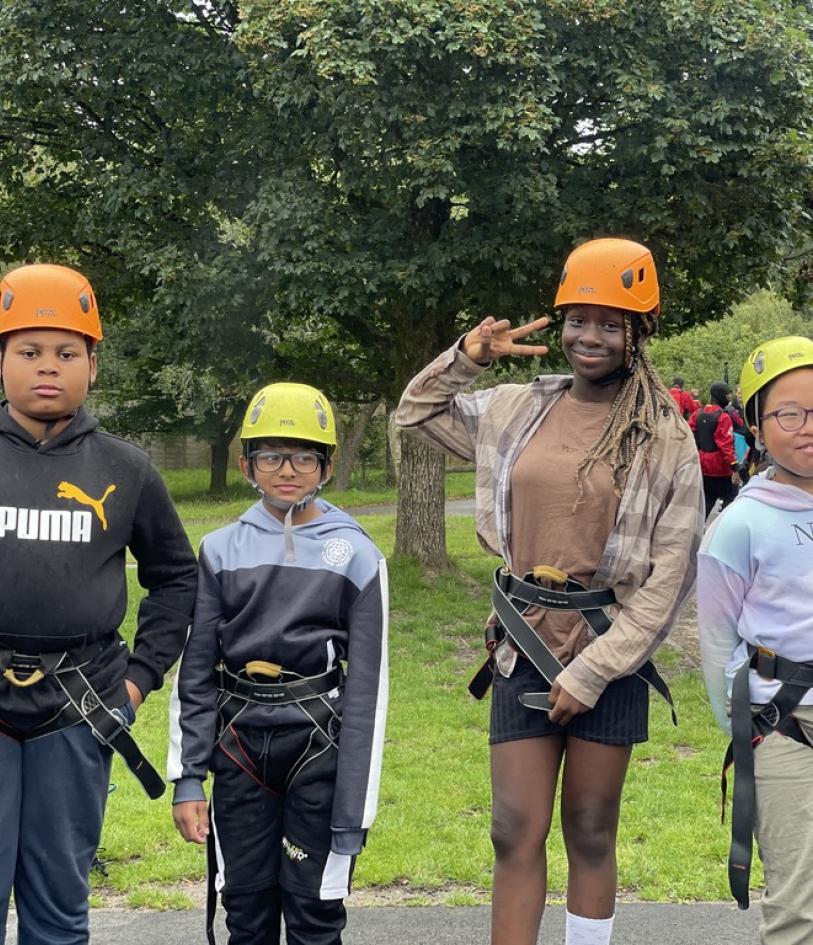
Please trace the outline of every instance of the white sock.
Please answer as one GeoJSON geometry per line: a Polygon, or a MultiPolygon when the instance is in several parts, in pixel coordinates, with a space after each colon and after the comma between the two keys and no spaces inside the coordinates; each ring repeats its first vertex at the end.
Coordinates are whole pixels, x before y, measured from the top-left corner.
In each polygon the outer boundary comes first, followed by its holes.
{"type": "Polygon", "coordinates": [[[613,926],[614,916],[604,919],[592,919],[578,916],[566,911],[566,930],[565,945],[609,945],[613,926]]]}

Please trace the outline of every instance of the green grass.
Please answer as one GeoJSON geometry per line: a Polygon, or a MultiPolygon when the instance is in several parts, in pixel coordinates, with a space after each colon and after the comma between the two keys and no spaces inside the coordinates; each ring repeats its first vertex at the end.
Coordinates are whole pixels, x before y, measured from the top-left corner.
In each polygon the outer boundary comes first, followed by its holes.
{"type": "MultiPolygon", "coordinates": [[[[447,574],[427,576],[411,561],[391,561],[391,696],[379,814],[355,873],[355,888],[392,888],[416,902],[437,901],[458,904],[488,900],[492,859],[489,837],[488,700],[479,704],[468,696],[466,683],[483,658],[482,625],[489,608],[488,579],[495,562],[478,549],[472,517],[448,518],[448,546],[455,568],[447,574]]],[[[719,768],[725,740],[714,724],[697,670],[680,671],[686,660],[670,659],[667,652],[661,660],[678,705],[682,724],[675,729],[661,700],[652,699],[651,741],[635,749],[624,797],[619,843],[619,881],[622,895],[653,901],[728,900],[725,874],[728,828],[719,823],[719,768]]],[[[203,849],[181,842],[172,825],[169,795],[151,803],[116,759],[103,841],[110,878],[95,878],[94,902],[123,901],[132,906],[182,908],[190,903],[187,883],[206,874],[203,849]]],[[[168,686],[151,697],[140,712],[135,734],[148,756],[162,769],[166,753],[168,686]]],[[[550,892],[562,893],[566,885],[566,863],[556,817],[549,846],[550,892]]],[[[393,552],[394,515],[364,516],[359,519],[386,554],[393,552]]],[[[230,516],[227,505],[212,508],[210,521],[189,523],[192,541],[230,516]]],[[[124,632],[131,636],[139,592],[131,569],[132,601],[124,632]]],[[[756,885],[762,879],[756,861],[752,879],[756,885]]]]}

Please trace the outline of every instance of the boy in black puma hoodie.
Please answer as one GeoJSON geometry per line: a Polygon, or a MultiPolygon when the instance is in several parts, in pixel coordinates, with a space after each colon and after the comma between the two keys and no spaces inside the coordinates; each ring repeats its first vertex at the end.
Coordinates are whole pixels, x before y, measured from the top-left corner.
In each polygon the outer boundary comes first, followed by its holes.
{"type": "Polygon", "coordinates": [[[82,406],[96,374],[95,343],[103,337],[93,290],[84,276],[66,267],[37,264],[11,271],[0,283],[0,368],[6,399],[0,412],[0,713],[0,945],[4,942],[9,898],[14,891],[20,943],[79,945],[88,941],[87,879],[100,836],[113,749],[121,753],[151,797],[163,792],[163,784],[128,733],[136,710],[180,654],[193,607],[196,578],[196,560],[161,478],[142,449],[97,430],[97,422],[82,406]],[[138,627],[132,653],[117,632],[127,609],[125,553],[128,546],[138,563],[138,580],[148,593],[139,608],[138,627]]]}

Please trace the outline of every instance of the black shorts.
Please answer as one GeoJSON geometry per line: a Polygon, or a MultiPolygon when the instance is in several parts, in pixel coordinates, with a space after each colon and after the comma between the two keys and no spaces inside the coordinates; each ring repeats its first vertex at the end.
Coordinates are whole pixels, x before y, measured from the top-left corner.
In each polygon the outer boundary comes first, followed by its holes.
{"type": "Polygon", "coordinates": [[[493,681],[489,744],[557,734],[567,734],[589,741],[610,745],[630,745],[648,740],[648,711],[649,703],[648,684],[636,676],[623,677],[609,684],[593,709],[574,717],[568,724],[561,726],[550,721],[547,712],[527,708],[519,702],[518,696],[525,692],[547,691],[550,686],[527,659],[519,658],[512,676],[506,679],[496,670],[493,681]]]}

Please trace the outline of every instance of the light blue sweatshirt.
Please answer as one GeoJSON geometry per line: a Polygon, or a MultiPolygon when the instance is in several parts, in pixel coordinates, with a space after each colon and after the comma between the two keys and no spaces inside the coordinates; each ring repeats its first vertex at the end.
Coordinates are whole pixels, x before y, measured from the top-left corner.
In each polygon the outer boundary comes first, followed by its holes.
{"type": "MultiPolygon", "coordinates": [[[[752,478],[737,498],[711,526],[705,536],[698,557],[697,602],[702,665],[712,709],[723,730],[730,732],[727,704],[736,670],[747,658],[747,643],[765,647],[792,661],[813,661],[813,495],[762,475],[752,478]]],[[[762,704],[769,702],[780,685],[762,678],[752,670],[750,680],[751,703],[762,704]]],[[[808,690],[801,704],[813,704],[813,690],[808,690]]]]}

